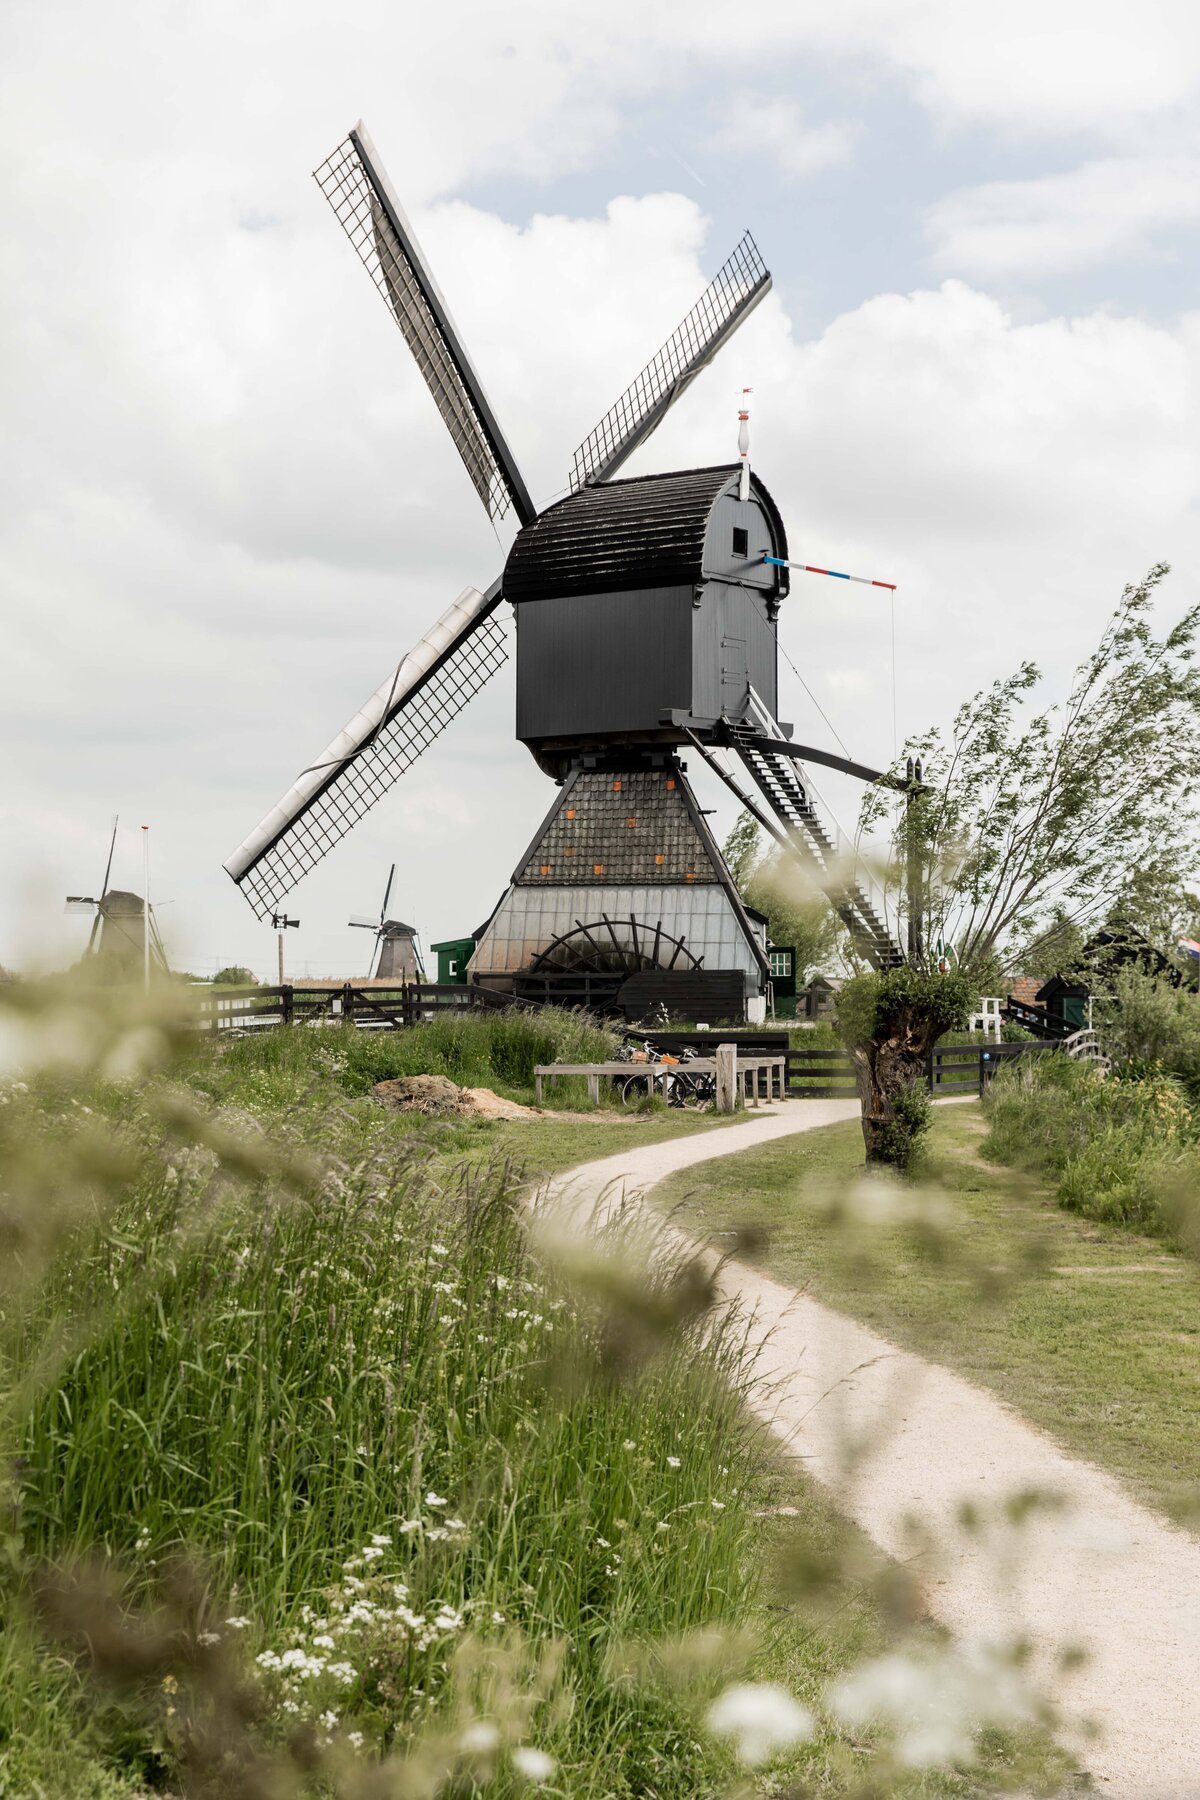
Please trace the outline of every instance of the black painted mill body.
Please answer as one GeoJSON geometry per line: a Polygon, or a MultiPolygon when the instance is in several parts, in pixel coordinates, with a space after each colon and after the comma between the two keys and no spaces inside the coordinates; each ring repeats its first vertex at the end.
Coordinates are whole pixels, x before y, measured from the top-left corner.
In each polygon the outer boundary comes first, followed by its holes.
{"type": "Polygon", "coordinates": [[[708,739],[723,721],[740,722],[746,714],[751,686],[772,717],[777,713],[777,621],[780,603],[788,590],[788,569],[763,562],[764,555],[787,559],[786,535],[780,513],[763,484],[751,472],[748,499],[739,498],[742,470],[735,464],[587,485],[548,509],[517,534],[501,583],[516,617],[516,732],[546,771],[558,778],[587,755],[614,756],[685,744],[688,730],[708,739]]]}

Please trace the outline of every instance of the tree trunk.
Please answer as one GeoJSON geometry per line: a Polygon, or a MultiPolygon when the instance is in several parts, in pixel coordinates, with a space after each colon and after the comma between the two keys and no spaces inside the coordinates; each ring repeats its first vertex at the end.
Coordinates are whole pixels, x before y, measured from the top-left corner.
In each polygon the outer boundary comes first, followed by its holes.
{"type": "Polygon", "coordinates": [[[911,1110],[905,1119],[905,1100],[922,1092],[928,1055],[938,1034],[914,1010],[905,1009],[871,1040],[851,1050],[861,1108],[861,1118],[867,1162],[906,1166],[915,1135],[911,1110]]]}

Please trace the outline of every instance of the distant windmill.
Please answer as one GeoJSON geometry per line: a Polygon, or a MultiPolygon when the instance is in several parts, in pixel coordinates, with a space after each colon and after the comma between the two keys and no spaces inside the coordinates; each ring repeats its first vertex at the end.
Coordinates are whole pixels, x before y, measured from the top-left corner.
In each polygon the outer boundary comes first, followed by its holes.
{"type": "Polygon", "coordinates": [[[415,927],[386,917],[396,866],[393,862],[388,878],[378,920],[361,916],[352,917],[348,923],[351,927],[371,930],[376,935],[367,978],[392,979],[422,982],[425,978],[415,927]]]}
{"type": "MultiPolygon", "coordinates": [[[[93,924],[85,955],[98,957],[111,966],[128,965],[130,972],[142,968],[148,912],[143,896],[129,891],[112,889],[108,886],[112,868],[119,818],[114,814],[106,866],[99,896],[68,895],[63,909],[67,915],[93,917],[93,924]]],[[[164,972],[170,971],[151,905],[148,915],[151,961],[164,972]]]]}

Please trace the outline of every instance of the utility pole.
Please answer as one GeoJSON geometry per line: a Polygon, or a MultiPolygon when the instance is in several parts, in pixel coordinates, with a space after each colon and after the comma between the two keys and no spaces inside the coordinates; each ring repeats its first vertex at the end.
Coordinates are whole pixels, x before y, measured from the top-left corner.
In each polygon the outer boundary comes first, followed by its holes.
{"type": "Polygon", "coordinates": [[[274,912],[271,916],[271,923],[277,934],[278,970],[278,984],[281,989],[285,985],[284,976],[284,963],[283,934],[286,928],[298,928],[300,923],[299,919],[290,919],[284,914],[274,912]]]}
{"type": "Polygon", "coordinates": [[[908,914],[907,919],[907,956],[910,963],[919,963],[924,953],[923,876],[919,818],[917,803],[924,790],[922,760],[909,757],[907,763],[906,778],[906,849],[908,914]]]}
{"type": "Polygon", "coordinates": [[[144,885],[144,908],[143,912],[144,938],[143,971],[145,992],[149,994],[150,982],[150,887],[149,864],[149,826],[144,824],[141,828],[143,837],[144,885]]]}

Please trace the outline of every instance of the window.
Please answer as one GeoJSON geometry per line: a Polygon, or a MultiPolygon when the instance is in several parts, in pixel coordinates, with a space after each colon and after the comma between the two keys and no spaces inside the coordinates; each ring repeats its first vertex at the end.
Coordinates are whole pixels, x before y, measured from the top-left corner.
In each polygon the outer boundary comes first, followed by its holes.
{"type": "Polygon", "coordinates": [[[736,557],[744,558],[748,556],[748,528],[734,527],[732,533],[732,554],[736,557]]]}
{"type": "Polygon", "coordinates": [[[450,958],[448,961],[448,973],[451,978],[457,976],[457,958],[450,958]]]}
{"type": "Polygon", "coordinates": [[[793,951],[789,949],[778,950],[772,949],[769,953],[769,957],[772,976],[781,978],[791,976],[793,972],[793,951]]]}

